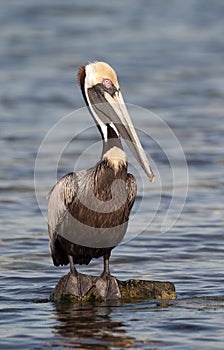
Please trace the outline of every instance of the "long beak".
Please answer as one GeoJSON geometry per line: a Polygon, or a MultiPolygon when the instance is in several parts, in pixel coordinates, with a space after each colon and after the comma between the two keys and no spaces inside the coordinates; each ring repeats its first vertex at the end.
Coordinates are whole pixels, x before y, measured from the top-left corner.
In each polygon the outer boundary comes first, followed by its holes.
{"type": "Polygon", "coordinates": [[[105,101],[100,108],[98,104],[93,107],[97,108],[97,113],[99,117],[99,111],[100,109],[101,121],[104,123],[112,122],[115,126],[134,156],[141,166],[152,183],[154,181],[155,177],[149,163],[149,161],[141,144],[134,127],[129,115],[122,96],[121,92],[117,91],[112,97],[108,92],[104,92],[105,101]],[[107,107],[103,105],[108,104],[107,107]]]}
{"type": "Polygon", "coordinates": [[[118,121],[114,121],[118,130],[120,134],[123,138],[134,156],[141,166],[152,183],[155,178],[147,157],[139,139],[136,132],[133,124],[130,117],[123,99],[122,95],[120,91],[117,91],[113,97],[106,92],[105,97],[112,106],[118,118],[118,121]]]}

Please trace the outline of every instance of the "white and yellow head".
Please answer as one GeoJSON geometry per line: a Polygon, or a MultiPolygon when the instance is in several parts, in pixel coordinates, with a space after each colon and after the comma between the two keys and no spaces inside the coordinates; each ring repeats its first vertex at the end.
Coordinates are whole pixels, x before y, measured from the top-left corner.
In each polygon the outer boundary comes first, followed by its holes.
{"type": "Polygon", "coordinates": [[[118,137],[121,136],[125,141],[135,157],[151,181],[154,181],[154,175],[149,164],[149,162],[140,142],[124,102],[120,89],[116,73],[110,66],[110,65],[104,62],[94,62],[84,66],[80,67],[78,75],[78,80],[86,103],[101,132],[103,138],[106,143],[108,140],[108,129],[112,127],[118,137]]]}
{"type": "Polygon", "coordinates": [[[110,87],[110,84],[113,84],[117,90],[119,90],[119,86],[117,76],[115,72],[110,66],[110,65],[104,62],[95,62],[89,64],[85,67],[86,79],[86,89],[91,88],[96,85],[101,83],[107,87],[110,87]]]}

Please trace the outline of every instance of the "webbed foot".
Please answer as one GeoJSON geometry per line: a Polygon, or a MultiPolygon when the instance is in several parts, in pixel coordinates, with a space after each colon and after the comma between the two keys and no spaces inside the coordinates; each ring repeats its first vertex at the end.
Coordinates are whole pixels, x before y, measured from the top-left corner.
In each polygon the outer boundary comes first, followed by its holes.
{"type": "Polygon", "coordinates": [[[111,274],[104,274],[104,273],[96,280],[95,284],[97,292],[102,299],[105,300],[112,300],[110,299],[116,300],[121,298],[121,295],[119,287],[117,281],[115,277],[110,275],[111,274]]]}
{"type": "Polygon", "coordinates": [[[64,294],[68,294],[73,295],[76,297],[80,300],[85,296],[92,287],[92,281],[91,276],[85,275],[80,273],[76,273],[70,272],[68,276],[68,278],[64,287],[63,295],[64,294]]]}

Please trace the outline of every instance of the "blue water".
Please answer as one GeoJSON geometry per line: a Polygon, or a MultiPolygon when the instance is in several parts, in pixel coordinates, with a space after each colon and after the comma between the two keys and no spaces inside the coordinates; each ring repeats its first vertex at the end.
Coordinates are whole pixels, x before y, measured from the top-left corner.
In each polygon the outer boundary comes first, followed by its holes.
{"type": "MultiPolygon", "coordinates": [[[[223,211],[224,183],[223,179],[224,93],[224,26],[223,22],[224,4],[222,0],[156,1],[68,1],[52,1],[16,0],[1,2],[0,25],[1,35],[0,78],[2,82],[0,92],[1,151],[0,156],[1,224],[0,229],[1,263],[0,286],[1,314],[0,321],[1,349],[125,349],[223,349],[224,334],[223,211]],[[76,77],[78,67],[94,60],[108,61],[117,71],[123,95],[157,176],[156,184],[149,184],[130,154],[129,163],[138,180],[139,192],[125,241],[112,252],[111,271],[119,279],[133,278],[174,282],[178,299],[172,302],[146,301],[132,304],[112,303],[97,305],[58,305],[48,302],[49,296],[60,277],[68,272],[68,267],[56,268],[52,265],[48,245],[47,223],[45,219],[47,202],[45,196],[55,181],[54,176],[94,165],[99,158],[100,138],[91,118],[85,110],[76,111],[84,105],[76,77]],[[52,126],[55,132],[48,134],[44,150],[39,148],[52,126]],[[37,155],[41,155],[37,169],[35,163],[37,155]]],[[[102,260],[95,260],[88,266],[79,269],[86,273],[100,275],[102,268],[102,260]]]]}

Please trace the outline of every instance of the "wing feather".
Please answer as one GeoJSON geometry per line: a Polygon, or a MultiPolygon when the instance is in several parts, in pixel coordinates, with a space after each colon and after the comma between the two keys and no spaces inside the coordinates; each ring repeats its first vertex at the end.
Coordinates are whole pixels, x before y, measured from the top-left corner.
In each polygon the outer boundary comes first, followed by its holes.
{"type": "Polygon", "coordinates": [[[68,264],[68,257],[64,253],[60,246],[58,239],[58,235],[57,228],[63,221],[68,209],[68,207],[74,200],[76,195],[77,189],[77,175],[74,173],[69,173],[59,180],[49,193],[48,198],[48,229],[51,253],[54,264],[57,266],[61,264],[68,264]]]}
{"type": "MultiPolygon", "coordinates": [[[[78,173],[72,173],[68,174],[58,181],[49,193],[48,214],[48,226],[51,254],[53,261],[56,266],[69,264],[68,254],[73,256],[78,263],[89,263],[92,257],[97,257],[103,255],[105,249],[111,250],[114,246],[118,244],[123,237],[127,229],[129,214],[134,203],[137,191],[136,181],[133,175],[127,174],[125,183],[127,194],[127,203],[123,205],[113,212],[101,212],[100,207],[98,209],[96,198],[94,200],[94,210],[91,209],[91,198],[90,194],[93,190],[94,168],[88,170],[84,170],[78,173]],[[87,206],[83,204],[82,199],[88,199],[87,206]],[[102,247],[102,249],[94,248],[90,248],[91,246],[102,247]],[[84,247],[83,241],[85,241],[88,248],[84,247]],[[79,251],[82,245],[82,255],[79,251]],[[77,243],[74,245],[74,238],[77,243]],[[92,246],[92,240],[95,244],[92,246]],[[73,239],[67,238],[72,237],[73,239]]],[[[110,199],[110,189],[105,185],[101,195],[103,200],[110,199]]],[[[108,178],[108,173],[104,183],[107,184],[108,178]]],[[[102,201],[98,200],[99,203],[102,207],[102,201]]],[[[115,198],[115,203],[118,198],[115,198]]]]}
{"type": "Polygon", "coordinates": [[[132,174],[128,173],[127,175],[127,179],[126,183],[128,190],[128,203],[129,211],[131,211],[133,205],[136,197],[137,191],[137,186],[135,177],[132,174]]]}

